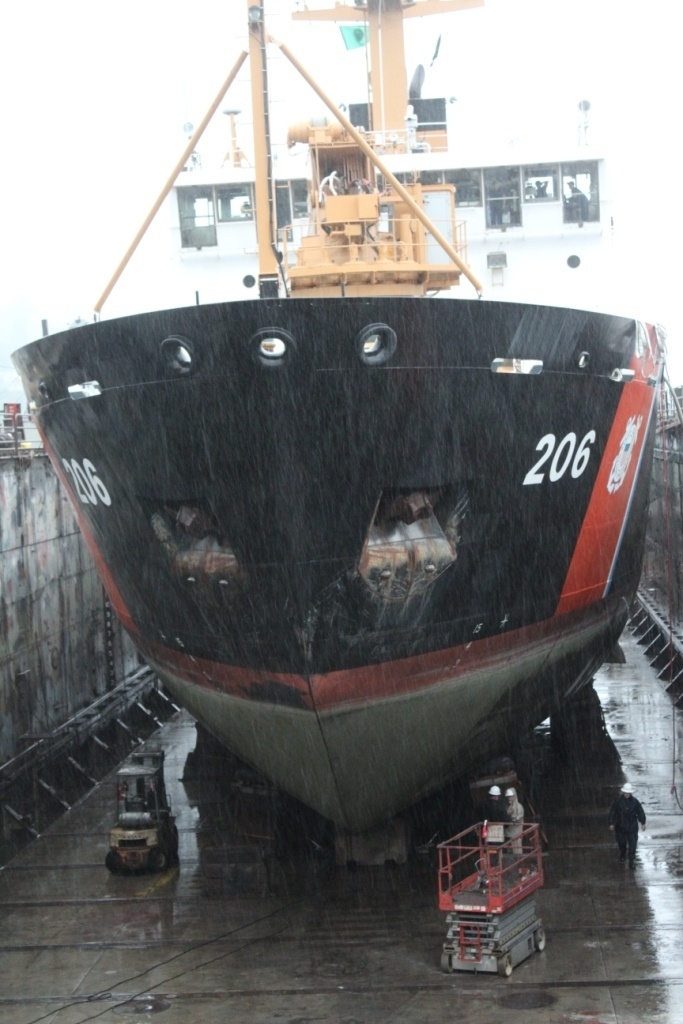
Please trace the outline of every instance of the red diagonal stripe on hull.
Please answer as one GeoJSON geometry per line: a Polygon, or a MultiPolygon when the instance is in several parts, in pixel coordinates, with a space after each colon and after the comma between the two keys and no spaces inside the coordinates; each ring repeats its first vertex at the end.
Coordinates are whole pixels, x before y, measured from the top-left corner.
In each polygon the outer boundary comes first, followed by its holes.
{"type": "Polygon", "coordinates": [[[556,610],[556,616],[579,609],[603,597],[617,553],[624,523],[635,484],[650,417],[653,412],[656,390],[641,377],[656,370],[649,360],[634,360],[632,366],[639,378],[624,387],[594,486],[591,497],[556,610]],[[621,483],[610,491],[608,486],[612,472],[626,439],[629,423],[637,425],[637,436],[632,446],[630,462],[621,483]]]}
{"type": "Polygon", "coordinates": [[[69,497],[72,508],[80,530],[93,559],[99,576],[116,615],[124,627],[137,639],[139,631],[117,586],[102,555],[78,500],[73,491],[61,464],[59,458],[53,450],[39,422],[37,426],[45,449],[57,474],[69,497]]]}

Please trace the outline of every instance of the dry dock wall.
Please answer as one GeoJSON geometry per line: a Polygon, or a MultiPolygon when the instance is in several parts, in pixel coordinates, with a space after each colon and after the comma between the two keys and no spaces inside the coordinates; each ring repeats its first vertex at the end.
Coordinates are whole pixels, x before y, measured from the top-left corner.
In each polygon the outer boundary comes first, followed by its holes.
{"type": "Polygon", "coordinates": [[[36,738],[44,737],[139,668],[140,660],[128,636],[112,614],[89,552],[82,539],[68,500],[45,454],[34,452],[26,455],[0,457],[0,764],[7,762],[36,738]]]}
{"type": "Polygon", "coordinates": [[[646,545],[641,587],[648,599],[654,603],[673,624],[683,624],[683,427],[677,425],[668,429],[665,443],[660,443],[655,450],[650,498],[650,505],[646,545]]]}

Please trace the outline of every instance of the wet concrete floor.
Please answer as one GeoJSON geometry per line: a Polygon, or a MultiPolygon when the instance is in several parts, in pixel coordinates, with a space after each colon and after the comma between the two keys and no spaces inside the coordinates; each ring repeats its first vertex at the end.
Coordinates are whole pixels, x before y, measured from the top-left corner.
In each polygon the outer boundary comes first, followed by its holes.
{"type": "MultiPolygon", "coordinates": [[[[442,973],[439,960],[447,926],[436,902],[436,862],[433,850],[395,868],[336,868],[315,853],[289,858],[267,873],[257,861],[234,876],[227,862],[239,809],[228,814],[208,784],[180,782],[197,734],[190,718],[181,713],[163,728],[160,736],[166,751],[166,780],[180,834],[180,865],[160,875],[112,876],[103,866],[114,805],[114,780],[108,779],[0,872],[0,1018],[8,1024],[163,1021],[167,1024],[235,1024],[333,1022],[337,1024],[421,1024],[444,1021],[490,1024],[589,1022],[593,1024],[676,1024],[683,1021],[683,817],[672,785],[678,784],[682,721],[634,640],[625,634],[626,664],[604,666],[595,683],[612,743],[568,734],[566,759],[551,757],[533,783],[547,845],[544,861],[547,882],[537,899],[548,945],[515,968],[509,980],[493,974],[442,973]],[[649,816],[646,831],[641,834],[635,872],[619,863],[616,846],[606,824],[607,809],[625,778],[631,781],[649,816]]],[[[265,842],[252,818],[250,842],[265,842]]]]}

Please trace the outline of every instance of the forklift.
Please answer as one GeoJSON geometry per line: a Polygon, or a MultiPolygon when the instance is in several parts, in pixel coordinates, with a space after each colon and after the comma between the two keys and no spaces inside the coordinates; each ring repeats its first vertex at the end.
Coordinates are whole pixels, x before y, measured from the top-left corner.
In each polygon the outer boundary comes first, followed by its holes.
{"type": "Polygon", "coordinates": [[[105,866],[113,873],[128,871],[162,872],[178,860],[178,832],[166,794],[164,780],[164,751],[159,749],[132,753],[117,771],[116,790],[117,818],[109,834],[110,848],[105,859],[105,866]]]}

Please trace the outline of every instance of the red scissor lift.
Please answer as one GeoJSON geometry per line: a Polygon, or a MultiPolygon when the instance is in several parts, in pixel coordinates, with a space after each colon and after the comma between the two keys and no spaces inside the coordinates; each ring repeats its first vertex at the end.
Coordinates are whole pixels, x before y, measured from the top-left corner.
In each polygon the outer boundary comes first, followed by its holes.
{"type": "Polygon", "coordinates": [[[533,953],[546,947],[541,918],[537,916],[534,892],[543,885],[542,855],[539,826],[535,824],[523,825],[519,836],[505,840],[504,824],[482,822],[439,845],[439,908],[447,913],[448,932],[441,959],[442,969],[449,972],[457,970],[493,972],[509,978],[514,967],[533,953]]]}

